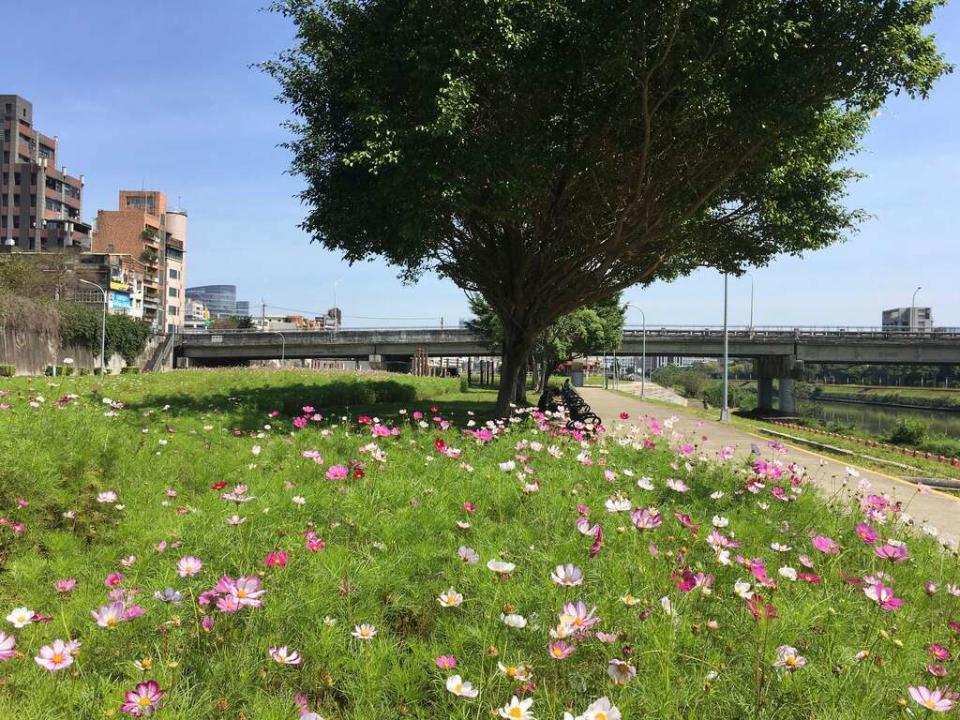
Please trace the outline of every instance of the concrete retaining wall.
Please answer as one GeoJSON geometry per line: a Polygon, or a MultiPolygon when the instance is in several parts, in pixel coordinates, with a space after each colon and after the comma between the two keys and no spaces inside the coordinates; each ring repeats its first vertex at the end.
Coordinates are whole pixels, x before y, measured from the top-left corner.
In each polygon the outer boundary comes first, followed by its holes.
{"type": "MultiPolygon", "coordinates": [[[[99,353],[91,353],[87,348],[74,346],[60,347],[59,337],[33,332],[25,331],[0,325],[0,364],[15,365],[17,375],[43,375],[49,365],[63,365],[63,358],[73,358],[72,367],[93,369],[99,361],[99,353]]],[[[115,354],[107,362],[108,371],[115,373],[128,365],[123,358],[115,354]]],[[[156,343],[157,339],[151,338],[144,351],[133,365],[140,368],[156,343]]]]}

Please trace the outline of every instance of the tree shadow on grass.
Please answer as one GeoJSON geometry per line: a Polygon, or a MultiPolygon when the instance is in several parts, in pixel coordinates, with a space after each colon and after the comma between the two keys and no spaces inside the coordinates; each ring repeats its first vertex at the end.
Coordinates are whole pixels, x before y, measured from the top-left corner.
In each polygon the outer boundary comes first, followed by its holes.
{"type": "Polygon", "coordinates": [[[430,397],[418,396],[417,387],[396,380],[358,379],[353,381],[334,380],[314,383],[302,382],[255,385],[244,383],[211,385],[209,391],[148,394],[143,400],[129,403],[128,408],[139,411],[157,411],[168,407],[166,412],[173,417],[213,413],[228,419],[233,426],[242,429],[255,429],[270,421],[270,414],[275,411],[285,420],[304,414],[303,407],[310,407],[325,417],[345,415],[355,418],[359,415],[375,415],[383,419],[399,417],[401,410],[413,411],[419,410],[430,416],[430,408],[436,406],[443,417],[461,425],[465,424],[470,410],[478,422],[495,416],[495,405],[488,393],[473,391],[430,397]]]}

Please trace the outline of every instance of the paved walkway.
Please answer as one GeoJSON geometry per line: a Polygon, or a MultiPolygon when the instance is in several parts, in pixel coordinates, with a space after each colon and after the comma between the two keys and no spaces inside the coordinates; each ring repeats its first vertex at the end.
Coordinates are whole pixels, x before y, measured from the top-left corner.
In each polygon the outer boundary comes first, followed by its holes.
{"type": "Polygon", "coordinates": [[[688,406],[687,399],[683,397],[673,390],[659,385],[648,380],[643,383],[636,381],[629,382],[625,381],[621,381],[617,389],[624,392],[639,396],[642,388],[646,397],[684,407],[688,406]]]}
{"type": "MultiPolygon", "coordinates": [[[[955,547],[960,543],[960,497],[934,490],[919,494],[915,484],[872,470],[834,460],[805,449],[787,445],[788,452],[777,456],[785,462],[795,462],[805,467],[816,484],[830,495],[843,489],[842,482],[848,478],[845,467],[855,467],[862,477],[870,481],[875,491],[903,501],[905,511],[918,523],[927,523],[940,531],[940,537],[955,547]]],[[[735,447],[738,458],[750,455],[752,445],[759,445],[765,455],[769,439],[732,425],[701,419],[681,407],[668,407],[618,395],[599,388],[584,387],[577,390],[595,412],[610,426],[617,422],[619,413],[625,410],[630,416],[628,423],[638,424],[643,422],[643,416],[650,415],[662,419],[673,416],[677,418],[673,429],[694,440],[710,454],[725,446],[735,447]],[[706,435],[707,441],[699,440],[706,435]]],[[[854,491],[858,483],[854,480],[847,485],[854,491]]]]}

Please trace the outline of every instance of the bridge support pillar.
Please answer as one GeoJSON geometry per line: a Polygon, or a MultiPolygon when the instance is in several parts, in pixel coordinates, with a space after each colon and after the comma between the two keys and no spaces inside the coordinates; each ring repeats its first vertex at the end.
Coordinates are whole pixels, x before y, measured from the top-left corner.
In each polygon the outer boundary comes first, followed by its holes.
{"type": "Polygon", "coordinates": [[[795,382],[793,378],[781,377],[778,382],[779,390],[779,410],[781,414],[788,415],[796,415],[796,410],[795,397],[794,393],[795,387],[795,382]]]}
{"type": "Polygon", "coordinates": [[[761,377],[757,379],[758,387],[758,400],[757,411],[763,414],[772,412],[773,408],[773,379],[761,377]]]}
{"type": "Polygon", "coordinates": [[[765,356],[754,359],[754,375],[758,383],[758,402],[757,411],[762,414],[769,414],[773,412],[773,380],[777,378],[779,389],[779,412],[785,414],[795,414],[794,389],[795,362],[793,356],[765,356]]]}

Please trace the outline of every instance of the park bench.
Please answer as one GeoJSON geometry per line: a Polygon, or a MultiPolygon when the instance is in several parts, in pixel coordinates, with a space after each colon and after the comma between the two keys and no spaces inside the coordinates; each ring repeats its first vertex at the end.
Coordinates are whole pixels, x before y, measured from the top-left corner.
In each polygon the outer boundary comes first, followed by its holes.
{"type": "Polygon", "coordinates": [[[566,426],[568,430],[581,429],[586,429],[592,432],[597,430],[602,425],[602,420],[573,388],[568,379],[559,391],[553,387],[546,387],[538,403],[538,410],[556,412],[563,406],[566,410],[569,419],[566,426]]]}

